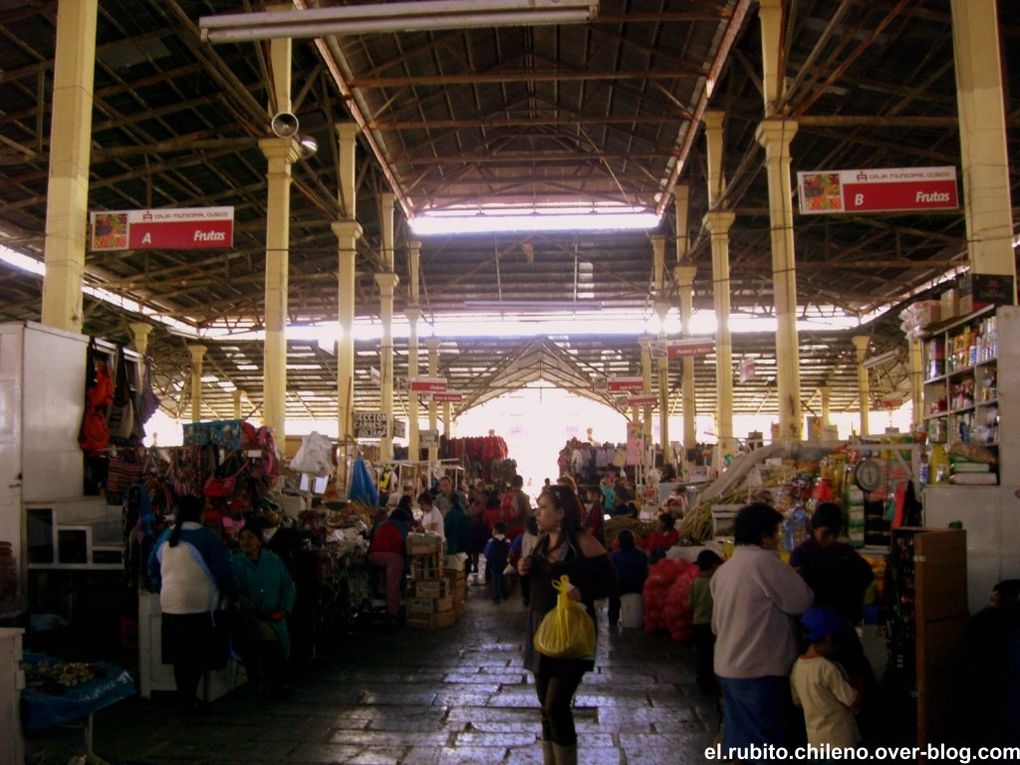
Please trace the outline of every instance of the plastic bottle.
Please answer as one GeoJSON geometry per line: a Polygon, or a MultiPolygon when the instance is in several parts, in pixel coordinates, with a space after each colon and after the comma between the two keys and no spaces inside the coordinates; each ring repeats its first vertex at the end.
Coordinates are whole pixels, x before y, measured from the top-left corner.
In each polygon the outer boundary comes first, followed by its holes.
{"type": "Polygon", "coordinates": [[[919,483],[922,488],[928,485],[930,478],[930,467],[927,454],[926,452],[921,455],[918,473],[918,479],[919,483]]]}

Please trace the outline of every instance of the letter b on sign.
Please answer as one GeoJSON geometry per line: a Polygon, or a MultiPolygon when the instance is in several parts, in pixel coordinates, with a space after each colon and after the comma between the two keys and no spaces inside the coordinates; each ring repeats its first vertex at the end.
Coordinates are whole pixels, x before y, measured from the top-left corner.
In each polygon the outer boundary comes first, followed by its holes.
{"type": "Polygon", "coordinates": [[[854,206],[859,207],[863,205],[864,199],[864,193],[855,193],[854,198],[854,206]]]}

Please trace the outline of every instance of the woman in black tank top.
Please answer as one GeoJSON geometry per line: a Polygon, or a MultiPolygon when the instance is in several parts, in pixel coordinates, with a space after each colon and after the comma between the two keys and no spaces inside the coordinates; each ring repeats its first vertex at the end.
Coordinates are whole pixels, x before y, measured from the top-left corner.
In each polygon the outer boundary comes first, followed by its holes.
{"type": "Polygon", "coordinates": [[[590,616],[595,619],[594,600],[609,596],[616,588],[615,570],[604,548],[592,535],[580,529],[581,515],[578,499],[570,487],[548,486],[540,495],[536,517],[541,537],[533,554],[519,562],[518,572],[529,580],[530,592],[529,626],[525,649],[525,666],[534,673],[537,693],[541,708],[543,735],[543,765],[574,765],[577,761],[577,738],[571,710],[571,701],[584,673],[594,668],[594,656],[577,659],[557,659],[544,656],[534,650],[533,637],[543,617],[555,606],[557,594],[552,584],[566,574],[574,587],[569,596],[583,603],[590,616]]]}

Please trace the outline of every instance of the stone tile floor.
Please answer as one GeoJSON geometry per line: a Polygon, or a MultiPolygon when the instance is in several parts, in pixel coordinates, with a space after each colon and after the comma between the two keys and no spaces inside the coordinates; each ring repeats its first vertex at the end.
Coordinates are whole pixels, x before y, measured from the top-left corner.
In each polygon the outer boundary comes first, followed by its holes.
{"type": "MultiPolygon", "coordinates": [[[[541,762],[539,714],[531,675],[521,666],[525,613],[518,597],[496,606],[481,587],[470,587],[466,614],[454,627],[435,631],[402,630],[353,636],[327,654],[295,669],[291,696],[285,701],[270,701],[241,688],[191,718],[183,717],[167,699],[148,702],[135,698],[96,714],[95,751],[108,762],[159,765],[343,763],[353,765],[440,765],[465,763],[523,765],[541,762]]],[[[666,634],[647,635],[641,630],[613,630],[601,619],[597,670],[587,675],[574,700],[581,764],[678,765],[703,762],[703,749],[712,742],[719,721],[714,702],[701,698],[693,681],[693,649],[673,643],[666,634]]],[[[80,748],[80,733],[59,728],[31,736],[27,750],[47,765],[64,765],[80,748]]]]}

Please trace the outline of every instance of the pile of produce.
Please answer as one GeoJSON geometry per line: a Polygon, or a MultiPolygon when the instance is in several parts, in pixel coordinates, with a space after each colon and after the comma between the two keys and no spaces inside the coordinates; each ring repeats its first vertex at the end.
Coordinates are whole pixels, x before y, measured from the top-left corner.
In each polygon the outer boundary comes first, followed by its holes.
{"type": "Polygon", "coordinates": [[[653,565],[646,580],[643,592],[643,605],[644,627],[647,632],[662,630],[669,631],[673,639],[679,642],[689,638],[691,634],[691,616],[688,600],[691,579],[697,575],[697,568],[682,560],[665,559],[653,565]]]}
{"type": "Polygon", "coordinates": [[[41,693],[52,695],[60,695],[65,693],[71,688],[105,676],[103,669],[97,663],[67,662],[51,664],[47,661],[41,661],[37,664],[23,664],[26,681],[26,688],[41,693]]]}

